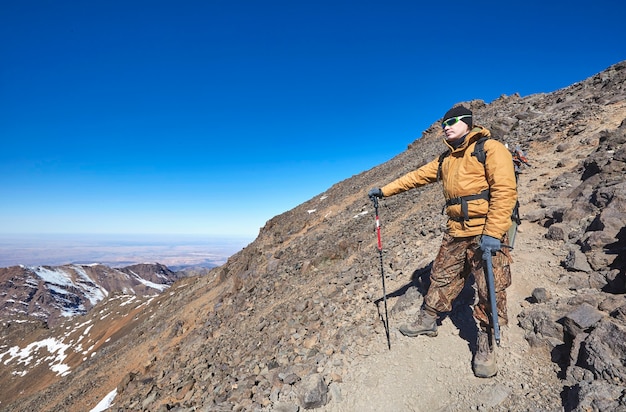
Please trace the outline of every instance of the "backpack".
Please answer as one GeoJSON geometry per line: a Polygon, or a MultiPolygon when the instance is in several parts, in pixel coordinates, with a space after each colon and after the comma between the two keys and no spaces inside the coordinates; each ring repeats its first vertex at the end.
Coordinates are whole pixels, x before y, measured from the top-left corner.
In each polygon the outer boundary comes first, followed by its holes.
{"type": "MultiPolygon", "coordinates": [[[[446,206],[461,204],[463,216],[462,220],[469,220],[468,212],[467,201],[471,200],[482,199],[489,200],[489,191],[488,189],[480,193],[446,200],[446,206]]],[[[512,154],[514,167],[516,184],[517,184],[522,165],[529,165],[528,160],[521,149],[518,147],[513,151],[510,150],[512,154]]],[[[511,219],[514,223],[509,231],[509,236],[510,246],[512,247],[514,242],[517,226],[521,224],[521,219],[519,213],[519,200],[517,200],[512,213],[511,219]]],[[[476,141],[474,151],[470,154],[476,157],[479,162],[485,165],[487,153],[484,148],[485,141],[491,137],[482,137],[476,141]]],[[[443,160],[452,152],[448,149],[439,156],[437,176],[438,181],[441,177],[443,160]]]]}

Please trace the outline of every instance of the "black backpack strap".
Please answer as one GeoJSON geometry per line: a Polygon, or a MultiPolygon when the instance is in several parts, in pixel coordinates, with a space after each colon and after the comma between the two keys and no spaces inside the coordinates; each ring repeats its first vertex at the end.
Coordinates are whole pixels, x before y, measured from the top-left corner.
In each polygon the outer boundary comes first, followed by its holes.
{"type": "Polygon", "coordinates": [[[439,156],[438,163],[437,180],[438,182],[441,178],[442,174],[442,166],[443,160],[452,152],[448,149],[439,156]]]}
{"type": "Polygon", "coordinates": [[[490,138],[488,137],[482,137],[476,141],[475,148],[471,155],[476,157],[478,161],[484,165],[486,161],[486,150],[485,152],[484,147],[485,141],[490,138]]]}

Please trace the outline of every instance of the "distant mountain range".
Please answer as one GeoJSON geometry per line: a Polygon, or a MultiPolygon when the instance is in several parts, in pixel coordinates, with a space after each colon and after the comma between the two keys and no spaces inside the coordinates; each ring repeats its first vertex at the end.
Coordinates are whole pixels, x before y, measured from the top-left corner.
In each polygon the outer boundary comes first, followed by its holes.
{"type": "Polygon", "coordinates": [[[174,272],[164,265],[156,263],[154,264],[139,264],[115,269],[100,264],[51,266],[15,266],[7,268],[0,268],[0,319],[14,321],[21,319],[37,319],[51,326],[58,324],[63,319],[86,313],[105,298],[113,294],[122,294],[138,296],[156,295],[166,289],[178,279],[185,276],[182,272],[174,272]]]}

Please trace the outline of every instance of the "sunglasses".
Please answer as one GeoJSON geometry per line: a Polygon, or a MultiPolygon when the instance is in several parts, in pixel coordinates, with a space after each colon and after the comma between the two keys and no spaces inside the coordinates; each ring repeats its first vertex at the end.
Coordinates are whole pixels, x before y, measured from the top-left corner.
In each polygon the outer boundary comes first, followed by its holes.
{"type": "Polygon", "coordinates": [[[453,117],[446,120],[442,122],[442,128],[444,128],[447,126],[451,127],[452,126],[458,123],[461,119],[469,117],[471,117],[471,115],[463,115],[461,116],[453,117]]]}

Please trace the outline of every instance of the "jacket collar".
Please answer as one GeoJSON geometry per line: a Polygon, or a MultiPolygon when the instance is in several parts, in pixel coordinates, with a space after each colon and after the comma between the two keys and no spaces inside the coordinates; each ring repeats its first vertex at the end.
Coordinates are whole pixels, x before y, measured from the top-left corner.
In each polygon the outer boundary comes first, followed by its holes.
{"type": "Polygon", "coordinates": [[[476,125],[472,129],[465,137],[463,143],[456,148],[449,144],[445,138],[443,139],[444,143],[448,149],[452,152],[464,151],[468,146],[483,137],[490,137],[490,131],[482,126],[476,125]]]}

